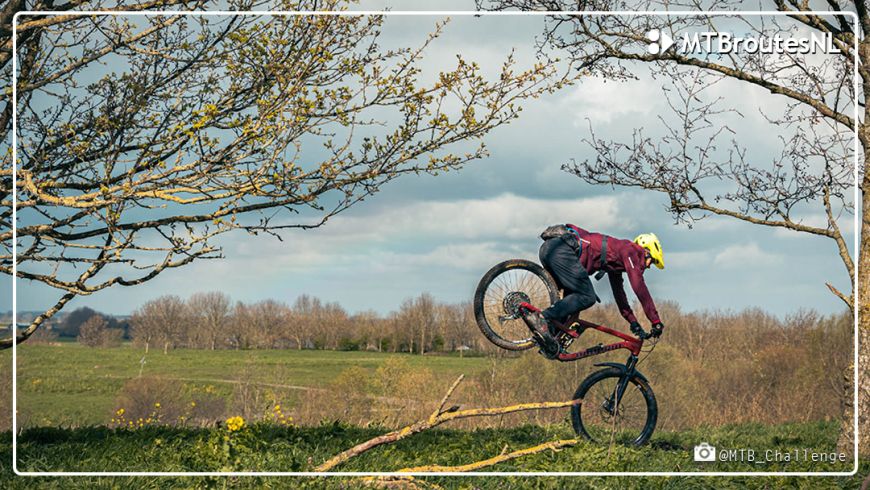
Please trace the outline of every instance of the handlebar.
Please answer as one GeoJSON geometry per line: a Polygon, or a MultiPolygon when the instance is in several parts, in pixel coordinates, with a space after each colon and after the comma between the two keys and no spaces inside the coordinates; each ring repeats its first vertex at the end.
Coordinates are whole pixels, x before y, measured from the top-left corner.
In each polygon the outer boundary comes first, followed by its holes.
{"type": "Polygon", "coordinates": [[[657,333],[654,325],[650,332],[645,331],[639,322],[632,322],[630,325],[631,332],[641,340],[646,340],[650,338],[657,337],[661,335],[661,329],[659,329],[657,333]]]}
{"type": "Polygon", "coordinates": [[[630,325],[630,329],[633,334],[641,340],[645,340],[649,338],[650,334],[645,331],[642,327],[639,322],[632,322],[630,325]]]}

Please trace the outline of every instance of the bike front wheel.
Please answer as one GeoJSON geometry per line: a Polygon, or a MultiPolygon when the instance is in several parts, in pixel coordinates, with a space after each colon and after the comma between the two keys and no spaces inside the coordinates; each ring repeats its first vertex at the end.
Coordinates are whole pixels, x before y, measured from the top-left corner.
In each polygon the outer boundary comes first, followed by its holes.
{"type": "Polygon", "coordinates": [[[620,400],[616,400],[617,388],[623,376],[623,371],[615,366],[595,372],[585,379],[575,393],[574,398],[583,402],[571,408],[572,425],[576,434],[599,444],[608,444],[612,441],[618,443],[628,445],[642,445],[648,441],[655,429],[657,418],[657,403],[653,392],[647,381],[637,374],[631,377],[620,400]]]}
{"type": "Polygon", "coordinates": [[[501,348],[514,351],[528,349],[536,345],[531,336],[531,332],[523,319],[519,304],[526,302],[543,310],[560,299],[559,291],[555,281],[543,267],[531,261],[520,259],[515,259],[499,263],[488,271],[479,282],[474,297],[474,311],[477,324],[486,338],[501,348]]]}

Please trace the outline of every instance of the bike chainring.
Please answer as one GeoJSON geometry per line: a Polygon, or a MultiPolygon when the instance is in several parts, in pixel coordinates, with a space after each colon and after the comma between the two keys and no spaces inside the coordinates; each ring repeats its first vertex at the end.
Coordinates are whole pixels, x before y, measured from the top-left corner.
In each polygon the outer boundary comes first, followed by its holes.
{"type": "Polygon", "coordinates": [[[520,291],[513,291],[506,294],[503,300],[503,307],[506,314],[514,318],[518,318],[521,316],[520,307],[521,303],[531,303],[529,296],[525,293],[520,291]]]}

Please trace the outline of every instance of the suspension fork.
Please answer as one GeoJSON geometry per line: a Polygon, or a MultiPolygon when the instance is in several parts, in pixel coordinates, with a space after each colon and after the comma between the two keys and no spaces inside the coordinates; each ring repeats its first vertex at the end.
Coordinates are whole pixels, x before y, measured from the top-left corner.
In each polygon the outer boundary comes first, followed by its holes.
{"type": "Polygon", "coordinates": [[[636,355],[631,354],[626,362],[624,371],[609,402],[608,412],[612,415],[618,414],[618,408],[629,383],[631,378],[635,375],[635,370],[638,359],[636,355]]]}

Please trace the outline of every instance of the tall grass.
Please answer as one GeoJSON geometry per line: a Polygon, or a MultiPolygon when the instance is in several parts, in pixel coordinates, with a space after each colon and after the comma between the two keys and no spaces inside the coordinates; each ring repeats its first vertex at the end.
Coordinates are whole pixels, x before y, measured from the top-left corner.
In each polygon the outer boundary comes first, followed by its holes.
{"type": "MultiPolygon", "coordinates": [[[[747,422],[771,424],[839,419],[846,398],[841,379],[851,356],[851,322],[848,316],[822,317],[806,311],[781,320],[754,309],[734,314],[719,312],[682,315],[678,310],[662,312],[665,318],[672,318],[660,343],[643,354],[638,368],[649,378],[659,404],[658,428],[669,430],[747,422]]],[[[352,424],[379,423],[393,426],[408,423],[429,414],[453,379],[425,369],[413,369],[403,360],[394,360],[376,370],[351,366],[337,377],[329,388],[308,399],[298,407],[297,420],[304,424],[318,423],[327,415],[352,424]],[[335,407],[328,415],[316,407],[335,407]]],[[[547,360],[531,351],[512,358],[491,358],[486,369],[467,378],[453,397],[462,406],[494,406],[528,402],[570,400],[582,379],[599,368],[592,364],[605,361],[625,362],[626,351],[618,351],[587,360],[566,364],[547,360]]],[[[553,423],[565,420],[565,411],[541,411],[456,423],[460,427],[499,427],[553,423]]],[[[584,346],[613,342],[613,338],[597,332],[587,332],[575,343],[584,346]]],[[[614,323],[601,309],[588,316],[594,321],[614,323]]]]}

